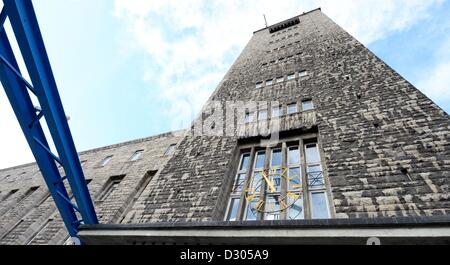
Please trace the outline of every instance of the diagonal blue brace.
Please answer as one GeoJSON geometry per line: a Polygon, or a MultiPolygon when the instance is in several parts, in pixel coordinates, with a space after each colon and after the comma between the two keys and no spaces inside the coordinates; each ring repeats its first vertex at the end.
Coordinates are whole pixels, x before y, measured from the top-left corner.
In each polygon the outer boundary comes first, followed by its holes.
{"type": "Polygon", "coordinates": [[[30,77],[32,86],[22,77],[10,43],[4,29],[0,28],[0,79],[17,118],[38,165],[70,235],[76,238],[80,222],[95,225],[98,221],[68,124],[38,24],[31,0],[3,0],[4,8],[0,15],[0,21],[3,25],[5,17],[9,18],[12,27],[30,77]],[[46,119],[52,139],[58,152],[58,156],[52,153],[39,121],[42,116],[46,119]],[[60,175],[56,162],[60,163],[63,168],[75,200],[75,204],[70,202],[68,193],[63,182],[64,178],[60,175]],[[33,90],[40,104],[42,110],[37,114],[30,97],[29,90],[33,90]],[[75,211],[80,211],[81,221],[77,216],[75,211]]]}

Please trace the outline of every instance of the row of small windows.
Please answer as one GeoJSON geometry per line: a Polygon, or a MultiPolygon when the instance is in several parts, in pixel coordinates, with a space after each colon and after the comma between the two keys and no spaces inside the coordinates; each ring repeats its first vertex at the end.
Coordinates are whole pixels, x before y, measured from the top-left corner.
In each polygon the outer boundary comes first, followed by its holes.
{"type": "Polygon", "coordinates": [[[313,139],[305,142],[297,141],[284,142],[281,146],[261,150],[256,147],[249,152],[242,152],[237,172],[233,184],[225,220],[229,221],[246,220],[276,220],[283,219],[292,220],[309,218],[314,219],[330,218],[330,207],[328,202],[326,186],[317,140],[313,139]]]}
{"type": "Polygon", "coordinates": [[[268,62],[265,62],[261,64],[261,67],[264,67],[273,65],[283,63],[287,63],[292,60],[301,56],[302,54],[302,52],[298,52],[297,54],[293,55],[289,55],[285,57],[280,57],[279,59],[275,59],[268,62]]]}
{"type": "MultiPolygon", "coordinates": [[[[297,113],[299,112],[299,108],[297,102],[287,104],[285,109],[283,106],[273,106],[271,110],[271,118],[275,118],[280,117],[286,114],[288,115],[297,113]]],[[[255,114],[258,121],[268,120],[268,111],[266,110],[260,110],[257,112],[246,112],[245,115],[244,121],[245,123],[249,123],[254,122],[255,118],[255,114]]],[[[314,109],[314,105],[312,100],[308,99],[309,100],[303,100],[301,103],[301,111],[305,111],[312,110],[314,109]]]]}
{"type": "Polygon", "coordinates": [[[274,37],[279,35],[285,33],[294,29],[297,29],[298,27],[299,26],[295,26],[293,27],[287,28],[286,30],[280,31],[279,31],[275,34],[271,34],[271,37],[274,37]]]}
{"type": "Polygon", "coordinates": [[[299,34],[297,31],[296,33],[292,34],[289,35],[275,40],[274,41],[270,41],[269,44],[272,44],[277,43],[286,39],[296,36],[300,35],[299,34]]]}
{"type": "MultiPolygon", "coordinates": [[[[139,160],[144,152],[144,150],[138,150],[133,153],[133,155],[127,160],[130,161],[135,161],[139,160]]],[[[171,144],[166,150],[164,154],[166,156],[172,155],[174,153],[176,144],[171,144]]],[[[113,155],[108,155],[110,156],[105,157],[100,164],[101,167],[103,167],[107,165],[111,160],[113,157],[113,155]]]]}
{"type": "Polygon", "coordinates": [[[280,76],[276,78],[272,79],[269,79],[264,82],[262,81],[256,83],[255,86],[256,89],[259,89],[265,86],[269,86],[277,83],[281,83],[285,81],[289,81],[293,80],[297,77],[304,77],[308,75],[308,73],[306,70],[302,70],[296,73],[296,71],[285,76],[280,76]]]}
{"type": "Polygon", "coordinates": [[[294,43],[297,44],[301,43],[300,42],[298,39],[297,41],[283,45],[279,47],[273,48],[275,49],[267,50],[266,53],[276,52],[277,51],[281,51],[286,48],[290,47],[294,45],[294,43]]]}

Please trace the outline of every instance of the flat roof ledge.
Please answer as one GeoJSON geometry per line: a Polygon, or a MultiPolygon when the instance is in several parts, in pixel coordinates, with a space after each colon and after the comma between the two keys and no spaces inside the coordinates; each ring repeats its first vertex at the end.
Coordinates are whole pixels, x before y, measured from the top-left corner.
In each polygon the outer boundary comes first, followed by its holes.
{"type": "Polygon", "coordinates": [[[156,223],[146,224],[135,224],[81,225],[79,235],[87,244],[365,244],[369,238],[375,237],[379,238],[382,244],[450,244],[450,215],[444,216],[418,217],[369,218],[314,220],[231,222],[156,223]]]}

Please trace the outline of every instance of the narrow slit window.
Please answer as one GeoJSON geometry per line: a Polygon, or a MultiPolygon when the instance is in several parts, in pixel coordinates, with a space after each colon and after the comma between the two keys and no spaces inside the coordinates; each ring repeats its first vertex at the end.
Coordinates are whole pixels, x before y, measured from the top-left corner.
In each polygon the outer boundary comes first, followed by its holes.
{"type": "Polygon", "coordinates": [[[255,88],[258,89],[263,87],[263,83],[261,82],[259,82],[255,84],[255,88]]]}
{"type": "Polygon", "coordinates": [[[246,112],[245,114],[245,118],[244,119],[245,123],[249,123],[253,122],[254,116],[254,114],[250,112],[246,112]]]}
{"type": "Polygon", "coordinates": [[[124,179],[125,175],[122,175],[118,176],[114,176],[109,178],[107,182],[103,191],[99,197],[99,201],[104,201],[106,200],[117,190],[119,185],[123,179],[124,179]]]}
{"type": "Polygon", "coordinates": [[[277,83],[281,83],[284,82],[284,77],[282,76],[278,77],[277,78],[277,83]]]}
{"type": "Polygon", "coordinates": [[[273,83],[273,79],[268,79],[270,80],[266,80],[266,86],[272,85],[273,83]]]}

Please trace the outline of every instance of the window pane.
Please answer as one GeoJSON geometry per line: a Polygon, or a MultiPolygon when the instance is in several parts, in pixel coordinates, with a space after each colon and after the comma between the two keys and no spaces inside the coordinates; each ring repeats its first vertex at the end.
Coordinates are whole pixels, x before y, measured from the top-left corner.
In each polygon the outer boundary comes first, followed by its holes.
{"type": "Polygon", "coordinates": [[[272,117],[278,117],[282,115],[282,108],[279,106],[275,107],[273,107],[272,110],[272,117]]]}
{"type": "Polygon", "coordinates": [[[271,170],[269,178],[273,187],[269,186],[271,185],[266,185],[266,191],[271,192],[279,192],[281,188],[281,174],[282,170],[281,168],[279,169],[271,170]]]}
{"type": "Polygon", "coordinates": [[[274,84],[273,83],[273,79],[268,80],[266,82],[266,86],[274,84]]]}
{"type": "Polygon", "coordinates": [[[245,116],[245,123],[248,123],[253,122],[253,113],[246,113],[245,116]]]}
{"type": "Polygon", "coordinates": [[[296,165],[300,163],[300,155],[299,148],[297,147],[290,147],[288,150],[288,165],[296,165]]]}
{"type": "Polygon", "coordinates": [[[302,103],[302,107],[303,111],[314,109],[313,102],[310,100],[306,101],[303,101],[302,103]]]}
{"type": "Polygon", "coordinates": [[[230,201],[229,210],[227,218],[228,221],[234,221],[237,219],[237,215],[239,206],[240,200],[239,198],[232,198],[230,201]]]}
{"type": "Polygon", "coordinates": [[[255,88],[261,88],[262,86],[262,82],[258,82],[257,84],[256,82],[255,88]]]}
{"type": "Polygon", "coordinates": [[[317,192],[315,193],[311,193],[311,206],[312,218],[315,219],[321,219],[328,218],[329,214],[326,199],[327,201],[325,192],[317,192]]]}
{"type": "Polygon", "coordinates": [[[130,157],[130,161],[134,161],[139,159],[141,156],[143,152],[143,150],[139,150],[137,151],[130,157]]]}
{"type": "Polygon", "coordinates": [[[249,161],[250,155],[251,154],[243,154],[242,157],[240,169],[240,171],[246,171],[248,168],[249,161]]]}
{"type": "Polygon", "coordinates": [[[309,75],[308,74],[306,70],[301,71],[299,72],[299,76],[302,77],[309,75]]]}
{"type": "Polygon", "coordinates": [[[287,80],[293,80],[295,77],[295,73],[292,73],[287,76],[287,80]]]}
{"type": "Polygon", "coordinates": [[[297,104],[289,104],[287,107],[288,114],[296,113],[297,111],[297,104]]]}
{"type": "Polygon", "coordinates": [[[262,178],[261,172],[255,172],[253,177],[252,180],[250,187],[249,193],[259,193],[261,189],[262,181],[263,176],[262,178]]]}
{"type": "Polygon", "coordinates": [[[272,151],[271,165],[274,166],[281,166],[282,162],[282,156],[281,149],[277,149],[272,151]]]}
{"type": "Polygon", "coordinates": [[[265,160],[265,152],[258,152],[256,158],[255,168],[264,168],[265,160]]]}
{"type": "Polygon", "coordinates": [[[248,204],[246,213],[245,220],[251,221],[253,220],[257,220],[257,215],[256,206],[259,200],[258,199],[254,199],[248,204]]]}
{"type": "Polygon", "coordinates": [[[306,162],[309,163],[316,163],[320,162],[319,152],[318,151],[317,144],[315,143],[313,144],[307,144],[305,148],[306,162]]]}
{"type": "Polygon", "coordinates": [[[259,120],[266,120],[267,118],[267,112],[265,109],[264,111],[260,111],[258,117],[259,120]]]}
{"type": "Polygon", "coordinates": [[[235,182],[233,186],[233,192],[241,192],[243,189],[246,177],[246,174],[238,174],[235,180],[235,182]]]}
{"type": "Polygon", "coordinates": [[[288,179],[289,177],[288,188],[290,190],[298,190],[302,188],[301,181],[301,172],[299,167],[294,167],[296,168],[290,168],[288,172],[288,179]]]}
{"type": "Polygon", "coordinates": [[[323,174],[319,165],[314,165],[316,166],[308,166],[307,172],[309,173],[307,174],[309,186],[312,188],[323,188],[324,184],[325,184],[324,181],[323,174]]]}
{"type": "Polygon", "coordinates": [[[302,196],[299,194],[290,193],[287,197],[288,205],[289,206],[287,216],[288,219],[293,220],[304,219],[304,215],[303,200],[302,196]]]}
{"type": "Polygon", "coordinates": [[[105,158],[104,159],[101,164],[101,166],[103,166],[107,165],[112,158],[112,156],[108,156],[105,158]]]}
{"type": "Polygon", "coordinates": [[[277,83],[280,83],[284,81],[284,77],[282,76],[277,78],[277,83]]]}
{"type": "Polygon", "coordinates": [[[278,220],[279,218],[280,208],[279,195],[269,195],[266,197],[265,210],[265,214],[264,219],[267,220],[278,220]]]}

